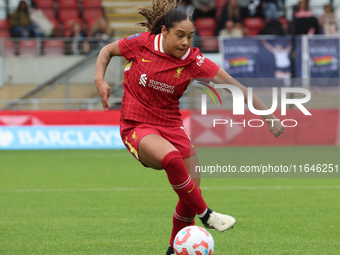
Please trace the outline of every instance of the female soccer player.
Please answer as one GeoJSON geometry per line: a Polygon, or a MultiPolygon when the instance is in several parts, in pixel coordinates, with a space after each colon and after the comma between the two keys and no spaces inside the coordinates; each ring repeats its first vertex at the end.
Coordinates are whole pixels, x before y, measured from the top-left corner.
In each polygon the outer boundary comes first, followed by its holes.
{"type": "MultiPolygon", "coordinates": [[[[120,127],[122,140],[131,154],[145,166],[159,170],[164,169],[172,187],[180,197],[173,216],[173,227],[170,240],[170,245],[166,254],[174,254],[173,245],[174,238],[178,231],[184,227],[194,224],[194,219],[197,214],[206,227],[223,232],[233,227],[236,221],[233,217],[213,212],[207,205],[200,193],[200,179],[190,179],[190,162],[198,165],[197,155],[184,128],[179,109],[179,99],[190,82],[190,78],[232,78],[226,72],[208,59],[204,58],[197,48],[190,48],[192,38],[194,34],[194,24],[190,15],[183,11],[176,9],[178,2],[173,0],[154,0],[151,9],[141,7],[139,11],[147,20],[139,24],[147,28],[149,32],[133,35],[110,44],[102,48],[97,60],[95,80],[96,86],[105,110],[109,108],[108,103],[110,88],[104,79],[105,72],[112,56],[124,56],[129,62],[125,69],[124,94],[121,107],[120,127]]],[[[283,133],[284,128],[279,121],[275,121],[273,126],[269,126],[270,130],[276,137],[283,133]]],[[[267,108],[258,97],[252,94],[254,107],[259,110],[266,110],[267,108]]],[[[247,101],[247,91],[245,87],[236,83],[243,92],[247,101]]],[[[275,115],[264,116],[265,119],[276,119],[275,115]]]]}

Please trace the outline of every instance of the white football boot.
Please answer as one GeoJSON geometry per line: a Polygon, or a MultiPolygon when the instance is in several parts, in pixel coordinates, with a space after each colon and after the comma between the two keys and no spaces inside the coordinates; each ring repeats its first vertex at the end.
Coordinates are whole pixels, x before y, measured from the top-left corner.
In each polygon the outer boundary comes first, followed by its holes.
{"type": "Polygon", "coordinates": [[[210,215],[209,220],[208,218],[207,224],[204,224],[206,228],[210,229],[214,229],[220,232],[223,232],[229,229],[233,228],[234,224],[236,224],[236,220],[232,216],[220,214],[213,211],[210,215]]]}

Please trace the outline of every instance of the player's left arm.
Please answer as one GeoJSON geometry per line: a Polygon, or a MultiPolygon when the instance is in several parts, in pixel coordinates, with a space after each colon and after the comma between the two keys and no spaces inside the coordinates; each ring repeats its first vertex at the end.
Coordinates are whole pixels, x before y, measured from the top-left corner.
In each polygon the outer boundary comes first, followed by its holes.
{"type": "MultiPolygon", "coordinates": [[[[237,87],[242,90],[244,97],[246,105],[248,101],[248,96],[252,96],[254,108],[258,110],[268,110],[268,109],[262,101],[253,93],[251,94],[253,95],[248,95],[248,91],[246,87],[241,84],[236,80],[229,75],[226,71],[221,68],[220,68],[215,75],[212,81],[217,84],[231,84],[237,87]]],[[[262,118],[267,122],[270,132],[273,133],[275,137],[279,136],[283,133],[285,129],[281,122],[278,120],[274,114],[269,114],[271,115],[263,115],[262,118]]],[[[226,90],[230,93],[231,93],[227,88],[226,90]]]]}

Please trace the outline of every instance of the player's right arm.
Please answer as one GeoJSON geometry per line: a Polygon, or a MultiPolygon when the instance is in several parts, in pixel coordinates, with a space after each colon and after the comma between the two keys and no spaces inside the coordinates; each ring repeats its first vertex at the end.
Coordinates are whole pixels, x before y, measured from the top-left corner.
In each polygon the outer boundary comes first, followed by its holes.
{"type": "Polygon", "coordinates": [[[94,79],[96,86],[98,92],[104,109],[107,111],[109,108],[108,100],[110,95],[110,88],[106,81],[104,79],[106,71],[112,57],[115,56],[122,56],[118,45],[119,41],[116,41],[103,47],[100,52],[97,59],[96,66],[95,78],[94,79]]]}

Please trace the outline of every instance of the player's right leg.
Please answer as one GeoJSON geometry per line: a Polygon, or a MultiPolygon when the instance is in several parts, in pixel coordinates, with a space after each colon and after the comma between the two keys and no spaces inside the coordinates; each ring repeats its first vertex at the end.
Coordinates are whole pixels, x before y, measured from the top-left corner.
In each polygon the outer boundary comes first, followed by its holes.
{"type": "Polygon", "coordinates": [[[165,169],[170,183],[177,194],[178,194],[179,198],[193,210],[195,214],[201,214],[205,212],[207,208],[207,206],[199,191],[187,171],[181,155],[174,145],[161,136],[159,129],[156,126],[130,121],[121,120],[120,130],[121,136],[127,148],[144,166],[151,167],[155,169],[165,169]]]}
{"type": "MultiPolygon", "coordinates": [[[[183,160],[181,155],[171,143],[159,135],[153,134],[149,134],[142,138],[139,143],[138,149],[138,153],[141,161],[144,165],[149,166],[155,169],[165,169],[170,183],[175,191],[178,195],[180,200],[190,208],[195,215],[196,213],[207,228],[214,229],[218,231],[223,232],[232,227],[236,222],[234,218],[230,216],[217,213],[208,208],[203,198],[199,189],[191,178],[189,174],[190,169],[186,169],[190,163],[185,164],[184,162],[190,161],[190,158],[183,160]]],[[[191,157],[197,157],[195,154],[191,157]]]]}

